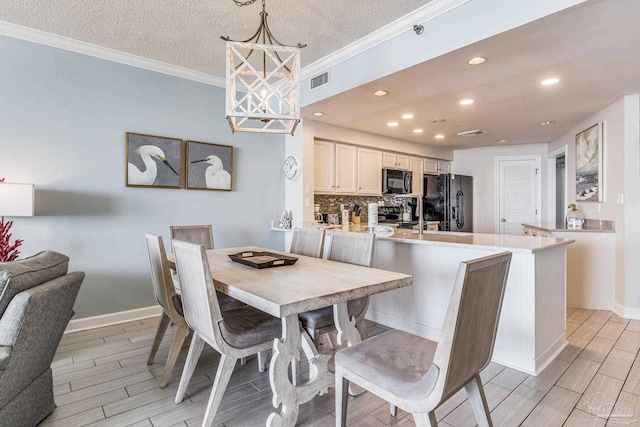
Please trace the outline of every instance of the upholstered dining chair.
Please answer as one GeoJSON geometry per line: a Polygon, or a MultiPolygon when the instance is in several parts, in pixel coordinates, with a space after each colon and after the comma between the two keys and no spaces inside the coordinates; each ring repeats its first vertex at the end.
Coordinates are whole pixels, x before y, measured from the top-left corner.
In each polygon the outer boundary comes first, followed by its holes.
{"type": "Polygon", "coordinates": [[[170,236],[172,244],[174,240],[177,240],[189,242],[196,244],[200,244],[204,246],[206,250],[214,249],[214,240],[213,236],[212,225],[196,225],[174,226],[170,226],[170,236]]]}
{"type": "Polygon", "coordinates": [[[295,228],[293,233],[292,240],[289,252],[296,254],[318,258],[321,258],[323,254],[325,230],[323,229],[299,228],[295,228]]]}
{"type": "MultiPolygon", "coordinates": [[[[330,260],[364,266],[371,266],[375,234],[371,233],[333,232],[328,258],[330,260]]],[[[309,334],[317,347],[320,335],[335,332],[333,306],[323,308],[300,314],[299,317],[303,327],[309,334]]],[[[363,340],[367,337],[365,321],[364,317],[369,304],[369,297],[363,297],[347,302],[348,310],[350,319],[355,319],[356,326],[363,340]]]]}
{"type": "Polygon", "coordinates": [[[189,328],[183,316],[181,301],[175,290],[167,260],[162,237],[150,234],[145,234],[149,257],[154,294],[163,311],[147,362],[148,366],[153,363],[158,349],[170,321],[174,322],[177,326],[170,348],[161,382],[161,387],[165,388],[185,339],[189,332],[189,328]]]}
{"type": "Polygon", "coordinates": [[[491,360],[511,257],[510,251],[460,263],[445,319],[441,337],[438,343],[397,330],[389,331],[340,351],[335,355],[336,395],[336,426],[345,426],[347,413],[347,390],[349,382],[353,382],[406,411],[411,412],[417,427],[437,426],[435,409],[464,386],[479,426],[483,427],[492,426],[491,419],[479,373],[491,360]]]}
{"type": "Polygon", "coordinates": [[[271,348],[275,338],[281,337],[281,320],[249,306],[242,307],[222,312],[218,302],[204,246],[174,240],[174,247],[177,266],[182,286],[182,298],[186,322],[194,332],[176,396],[175,403],[180,403],[183,399],[187,388],[205,343],[217,350],[221,354],[216,375],[204,417],[203,426],[211,426],[237,360],[271,348]]]}

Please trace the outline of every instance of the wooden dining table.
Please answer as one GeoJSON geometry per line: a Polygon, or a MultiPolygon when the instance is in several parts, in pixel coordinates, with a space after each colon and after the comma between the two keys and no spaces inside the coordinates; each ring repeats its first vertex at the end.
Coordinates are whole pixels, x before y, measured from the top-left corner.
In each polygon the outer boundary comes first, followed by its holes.
{"type": "MultiPolygon", "coordinates": [[[[228,255],[249,252],[269,252],[291,256],[291,254],[258,247],[236,247],[206,251],[215,289],[282,320],[282,338],[274,340],[272,357],[269,370],[270,383],[273,393],[274,410],[265,422],[268,427],[295,426],[299,406],[334,384],[334,376],[328,369],[330,355],[318,353],[306,334],[301,334],[297,314],[329,306],[333,307],[338,342],[353,345],[361,341],[354,322],[348,318],[347,301],[411,285],[413,276],[394,272],[333,261],[297,255],[295,264],[260,269],[232,261],[228,255]],[[292,362],[299,359],[302,348],[309,362],[309,380],[302,384],[294,385],[289,378],[289,368],[292,362]]],[[[174,264],[173,254],[167,254],[170,264],[174,264]]]]}

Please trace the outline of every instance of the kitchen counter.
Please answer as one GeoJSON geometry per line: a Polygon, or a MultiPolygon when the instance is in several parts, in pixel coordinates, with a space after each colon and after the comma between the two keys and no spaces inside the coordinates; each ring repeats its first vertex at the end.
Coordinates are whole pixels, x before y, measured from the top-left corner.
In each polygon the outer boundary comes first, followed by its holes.
{"type": "Polygon", "coordinates": [[[600,220],[587,219],[584,227],[579,229],[571,228],[567,228],[565,224],[544,224],[539,226],[530,224],[522,224],[523,227],[531,229],[538,230],[549,233],[556,232],[586,232],[609,233],[615,233],[614,221],[600,220]]]}

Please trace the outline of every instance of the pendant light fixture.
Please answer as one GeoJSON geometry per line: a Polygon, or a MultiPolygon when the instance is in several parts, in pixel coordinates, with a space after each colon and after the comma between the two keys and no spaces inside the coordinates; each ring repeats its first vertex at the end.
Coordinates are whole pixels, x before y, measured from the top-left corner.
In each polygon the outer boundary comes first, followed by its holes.
{"type": "MultiPolygon", "coordinates": [[[[300,43],[296,46],[286,46],[275,39],[268,26],[264,0],[262,0],[261,22],[255,34],[244,41],[235,41],[226,36],[221,37],[226,43],[226,113],[232,132],[245,132],[293,134],[300,119],[300,49],[307,46],[300,43]]],[[[237,6],[245,6],[253,4],[256,0],[243,1],[233,0],[237,6]]]]}

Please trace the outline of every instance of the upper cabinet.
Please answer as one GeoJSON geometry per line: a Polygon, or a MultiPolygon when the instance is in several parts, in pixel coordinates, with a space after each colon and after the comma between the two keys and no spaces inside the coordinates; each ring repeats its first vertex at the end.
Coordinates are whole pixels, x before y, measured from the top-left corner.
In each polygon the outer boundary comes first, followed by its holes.
{"type": "Polygon", "coordinates": [[[357,181],[356,177],[357,157],[357,152],[356,147],[347,145],[335,144],[336,173],[335,188],[335,193],[355,193],[357,181]]]}
{"type": "Polygon", "coordinates": [[[447,161],[438,161],[438,173],[441,174],[446,174],[451,173],[451,163],[447,161]]]}
{"type": "Polygon", "coordinates": [[[423,169],[425,174],[431,174],[436,175],[439,173],[438,170],[438,161],[434,159],[424,159],[424,169],[423,169]]]}
{"type": "Polygon", "coordinates": [[[383,153],[379,151],[365,148],[358,148],[357,151],[358,163],[357,182],[358,186],[357,191],[358,194],[363,194],[380,195],[382,190],[382,175],[383,153]]]}
{"type": "Polygon", "coordinates": [[[314,146],[314,192],[334,192],[335,190],[336,165],[335,158],[335,144],[330,142],[320,141],[315,141],[314,146]]]}
{"type": "Polygon", "coordinates": [[[423,186],[423,163],[424,163],[422,158],[410,157],[410,169],[412,172],[412,193],[417,194],[422,194],[423,186]]]}
{"type": "Polygon", "coordinates": [[[410,157],[406,155],[399,154],[387,152],[383,152],[383,157],[382,166],[386,168],[401,169],[410,170],[410,157]]]}

